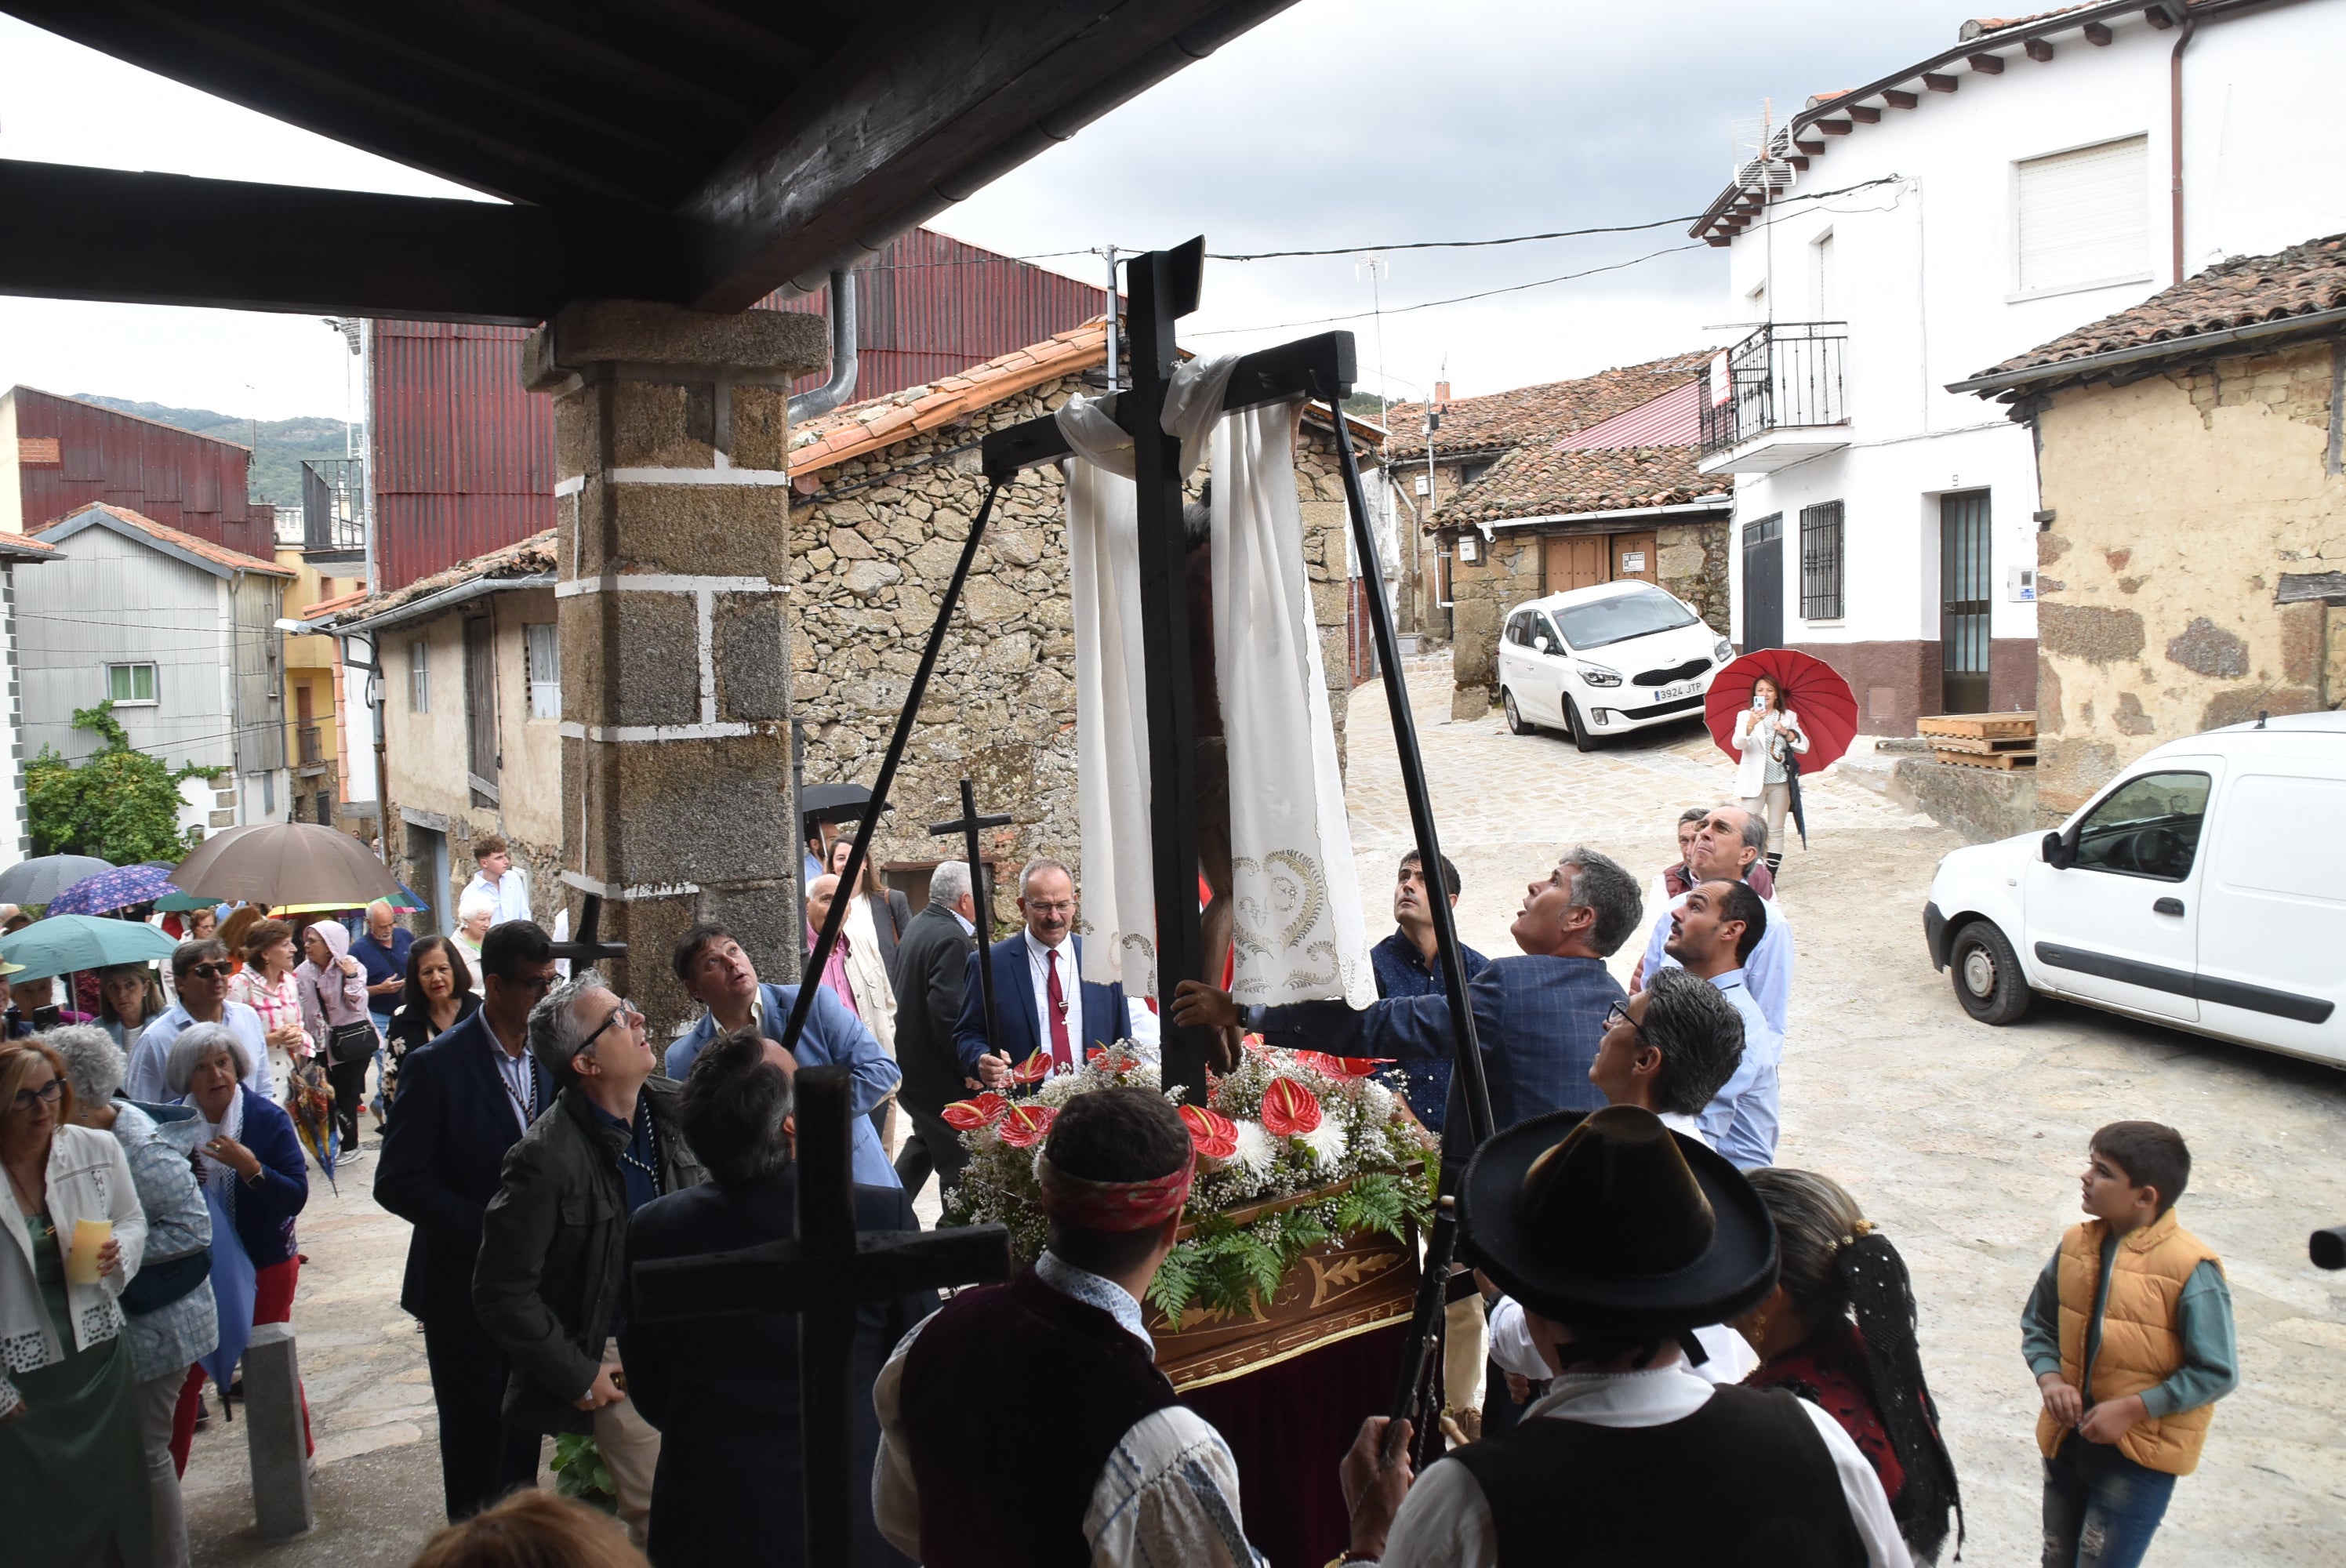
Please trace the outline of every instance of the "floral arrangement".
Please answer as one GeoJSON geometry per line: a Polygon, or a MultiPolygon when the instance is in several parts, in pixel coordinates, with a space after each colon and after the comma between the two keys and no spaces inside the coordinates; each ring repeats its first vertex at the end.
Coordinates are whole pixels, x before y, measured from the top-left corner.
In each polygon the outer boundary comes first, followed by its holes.
{"type": "MultiPolygon", "coordinates": [[[[1275,1290],[1299,1255],[1317,1245],[1366,1229],[1402,1238],[1431,1216],[1435,1142],[1373,1074],[1377,1062],[1270,1048],[1250,1035],[1239,1064],[1229,1075],[1209,1075],[1208,1105],[1179,1107],[1198,1151],[1197,1175],[1183,1216],[1189,1231],[1159,1268],[1148,1298],[1175,1323],[1198,1308],[1245,1317],[1275,1290]]],[[[1014,1074],[1014,1088],[1033,1091],[1013,1099],[991,1091],[945,1107],[943,1117],[958,1131],[971,1158],[959,1185],[945,1200],[944,1224],[1002,1223],[1010,1232],[1013,1253],[1025,1260],[1040,1255],[1048,1228],[1033,1161],[1059,1108],[1079,1094],[1114,1086],[1160,1087],[1159,1068],[1121,1044],[1092,1052],[1082,1067],[1057,1072],[1043,1052],[1028,1057],[1014,1074]]]]}

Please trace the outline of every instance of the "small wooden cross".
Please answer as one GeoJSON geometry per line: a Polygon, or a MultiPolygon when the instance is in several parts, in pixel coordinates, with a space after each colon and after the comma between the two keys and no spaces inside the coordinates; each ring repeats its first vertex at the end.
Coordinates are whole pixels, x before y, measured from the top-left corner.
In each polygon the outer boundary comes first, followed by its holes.
{"type": "Polygon", "coordinates": [[[1011,825],[1015,819],[1007,815],[979,816],[975,804],[972,781],[965,778],[959,781],[964,811],[959,819],[929,826],[931,836],[963,835],[970,870],[979,939],[979,972],[984,1033],[988,1054],[996,1054],[994,983],[990,953],[994,932],[993,903],[987,885],[978,837],[980,829],[1011,825]]]}
{"type": "Polygon", "coordinates": [[[851,1142],[852,1080],[847,1067],[802,1068],[794,1076],[797,1237],[730,1253],[638,1263],[632,1280],[636,1319],[648,1322],[750,1313],[792,1312],[799,1317],[805,1555],[808,1564],[842,1565],[853,1563],[856,1510],[871,1508],[871,1477],[855,1474],[852,1402],[856,1309],[916,1290],[1004,1281],[1011,1273],[1007,1230],[995,1224],[929,1232],[857,1233],[854,1223],[851,1142]]]}
{"type": "Polygon", "coordinates": [[[603,900],[600,894],[584,893],[578,920],[573,940],[553,944],[553,955],[559,960],[568,960],[583,967],[591,967],[602,960],[627,956],[628,946],[626,942],[603,942],[598,940],[599,919],[603,900]]]}

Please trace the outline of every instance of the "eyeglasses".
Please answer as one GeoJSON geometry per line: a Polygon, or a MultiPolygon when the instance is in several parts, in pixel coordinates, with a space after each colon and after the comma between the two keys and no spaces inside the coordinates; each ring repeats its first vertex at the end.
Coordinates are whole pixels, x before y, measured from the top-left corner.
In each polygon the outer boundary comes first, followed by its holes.
{"type": "Polygon", "coordinates": [[[232,966],[225,962],[191,964],[185,972],[189,975],[205,979],[225,979],[232,973],[232,966]]]}
{"type": "Polygon", "coordinates": [[[582,1041],[573,1053],[573,1057],[587,1053],[600,1035],[623,1019],[632,1019],[637,1022],[642,1022],[644,1016],[627,999],[621,998],[618,1005],[604,1021],[582,1041]]]}
{"type": "Polygon", "coordinates": [[[1626,1003],[1617,1002],[1610,1006],[1603,1020],[1602,1027],[1603,1033],[1609,1033],[1615,1028],[1626,1025],[1635,1032],[1641,1033],[1641,1028],[1627,1012],[1626,1003]]]}
{"type": "Polygon", "coordinates": [[[15,1112],[29,1114],[36,1102],[52,1106],[60,1102],[64,1089],[63,1080],[53,1077],[47,1084],[38,1090],[20,1090],[14,1098],[13,1107],[15,1112]]]}
{"type": "Polygon", "coordinates": [[[1028,901],[1025,906],[1032,912],[1044,915],[1070,913],[1076,908],[1073,901],[1046,902],[1028,901]]]}

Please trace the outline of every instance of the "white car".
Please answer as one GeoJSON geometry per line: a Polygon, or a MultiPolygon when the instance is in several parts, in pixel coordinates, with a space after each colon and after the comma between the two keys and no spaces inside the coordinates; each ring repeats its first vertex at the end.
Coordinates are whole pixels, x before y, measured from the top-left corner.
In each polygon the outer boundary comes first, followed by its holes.
{"type": "Polygon", "coordinates": [[[2057,831],[1956,850],[1939,864],[1923,916],[1933,966],[1951,970],[1955,996],[1974,1018],[1996,1025],[2018,1020],[2036,991],[2185,1030],[2341,1065],[2346,1059],[2346,713],[2287,716],[2218,729],[2159,747],[2127,767],[2057,831]]]}
{"type": "Polygon", "coordinates": [[[1734,648],[1681,600],[1655,585],[1632,579],[1570,590],[1521,605],[1507,616],[1497,651],[1497,674],[1508,728],[1518,736],[1549,727],[1566,731],[1582,751],[1592,750],[1597,738],[1699,714],[1716,670],[1733,657],[1734,648]]]}

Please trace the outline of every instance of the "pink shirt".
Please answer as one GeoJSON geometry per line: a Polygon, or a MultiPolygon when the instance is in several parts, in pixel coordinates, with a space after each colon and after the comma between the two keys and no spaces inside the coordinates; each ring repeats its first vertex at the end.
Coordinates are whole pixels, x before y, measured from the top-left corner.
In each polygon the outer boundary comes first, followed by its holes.
{"type": "MultiPolygon", "coordinates": [[[[837,941],[820,978],[820,983],[832,992],[853,1016],[861,1017],[846,969],[848,940],[842,931],[837,941]]],[[[815,947],[815,932],[809,932],[808,951],[811,956],[815,947]]]]}
{"type": "Polygon", "coordinates": [[[307,1027],[298,980],[291,971],[272,984],[266,980],[260,966],[249,964],[230,980],[230,998],[252,1007],[260,1016],[264,1032],[270,1032],[290,1023],[302,1029],[302,1041],[289,1054],[296,1059],[306,1059],[317,1046],[307,1027]]]}

